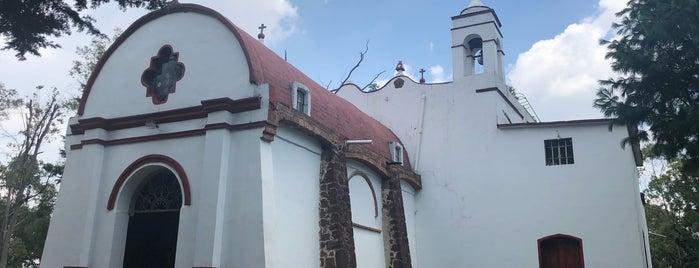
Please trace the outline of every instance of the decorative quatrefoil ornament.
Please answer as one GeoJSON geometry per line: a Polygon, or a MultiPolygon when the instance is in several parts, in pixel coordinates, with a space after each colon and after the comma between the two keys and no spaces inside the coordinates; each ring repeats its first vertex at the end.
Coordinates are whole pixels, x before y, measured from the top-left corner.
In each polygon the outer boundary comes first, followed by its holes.
{"type": "Polygon", "coordinates": [[[178,61],[179,52],[173,52],[173,48],[169,45],[165,45],[159,49],[157,56],[151,56],[150,65],[143,73],[141,79],[141,83],[147,88],[146,97],[152,97],[153,104],[162,104],[166,102],[170,93],[174,93],[176,88],[176,82],[180,80],[184,76],[185,68],[184,64],[178,61]]]}

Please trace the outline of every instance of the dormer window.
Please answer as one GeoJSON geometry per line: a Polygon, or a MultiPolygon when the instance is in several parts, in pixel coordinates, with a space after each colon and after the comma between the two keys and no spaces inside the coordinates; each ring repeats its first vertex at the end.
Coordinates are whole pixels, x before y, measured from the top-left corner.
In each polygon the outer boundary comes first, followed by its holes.
{"type": "Polygon", "coordinates": [[[394,141],[390,141],[392,142],[389,142],[389,148],[391,152],[392,162],[403,164],[403,149],[402,145],[398,142],[394,141]]]}
{"type": "Polygon", "coordinates": [[[304,85],[297,82],[292,82],[290,88],[291,86],[292,104],[292,108],[296,110],[304,113],[310,116],[310,107],[311,103],[310,94],[310,90],[304,85]]]}

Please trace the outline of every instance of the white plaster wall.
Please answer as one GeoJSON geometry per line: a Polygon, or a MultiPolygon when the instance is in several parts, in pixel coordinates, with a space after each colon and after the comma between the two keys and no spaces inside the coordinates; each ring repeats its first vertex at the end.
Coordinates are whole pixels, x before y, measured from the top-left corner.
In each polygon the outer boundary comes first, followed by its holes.
{"type": "Polygon", "coordinates": [[[211,17],[192,12],[186,13],[173,13],[147,23],[137,30],[119,46],[105,63],[92,88],[82,117],[114,117],[167,110],[200,105],[200,100],[227,97],[234,99],[242,98],[250,95],[240,89],[249,87],[249,72],[244,54],[235,36],[219,21],[211,17]],[[176,92],[170,94],[167,103],[154,106],[150,97],[146,97],[146,89],[141,83],[141,75],[149,66],[151,57],[157,55],[158,50],[165,44],[171,45],[175,52],[179,52],[179,61],[185,64],[185,75],[176,85],[176,92]]]}
{"type": "MultiPolygon", "coordinates": [[[[352,212],[352,218],[353,222],[376,229],[382,230],[382,199],[381,190],[382,180],[377,174],[365,166],[355,161],[348,161],[347,166],[347,174],[350,176],[357,171],[367,174],[377,198],[376,199],[379,214],[375,214],[375,206],[370,187],[364,178],[357,176],[350,178],[349,185],[349,189],[352,212]]],[[[354,238],[357,267],[375,268],[386,267],[383,232],[379,233],[354,226],[354,238]]]]}
{"type": "MultiPolygon", "coordinates": [[[[435,173],[421,171],[424,185],[418,201],[418,247],[421,266],[439,264],[450,266],[459,263],[468,263],[477,267],[494,267],[537,266],[538,260],[536,239],[561,232],[582,238],[586,265],[590,267],[642,267],[643,259],[635,206],[639,201],[637,183],[630,150],[621,150],[618,145],[625,132],[623,127],[610,134],[604,125],[597,126],[554,129],[501,130],[484,136],[495,136],[494,142],[476,136],[471,139],[490,145],[480,148],[457,143],[452,146],[464,149],[462,154],[424,162],[424,168],[435,173]],[[563,166],[545,166],[544,159],[543,140],[556,137],[573,137],[576,164],[563,166]],[[481,163],[477,167],[466,163],[481,163]],[[465,168],[453,168],[461,163],[465,168]]],[[[425,144],[430,147],[438,144],[425,144]]]]}
{"type": "Polygon", "coordinates": [[[408,237],[411,259],[413,268],[417,268],[419,263],[418,259],[418,255],[416,241],[416,235],[415,216],[416,212],[415,203],[415,191],[410,184],[404,181],[401,181],[401,187],[403,200],[403,204],[408,237]]]}
{"type": "Polygon", "coordinates": [[[263,129],[251,129],[249,130],[231,132],[230,154],[226,188],[225,205],[216,215],[221,218],[221,223],[224,227],[221,236],[222,244],[220,252],[220,264],[213,263],[215,267],[267,267],[268,258],[266,232],[273,219],[265,218],[264,209],[271,205],[265,200],[269,194],[268,175],[264,171],[263,164],[268,163],[269,158],[262,149],[263,142],[259,139],[263,129]]]}
{"type": "Polygon", "coordinates": [[[103,163],[102,158],[103,147],[96,146],[87,146],[78,152],[72,151],[68,153],[64,174],[52,217],[52,221],[49,227],[42,257],[42,267],[61,267],[65,265],[77,265],[87,263],[89,254],[83,252],[90,248],[91,238],[91,228],[94,220],[93,215],[98,205],[94,202],[97,192],[100,186],[100,180],[93,179],[99,176],[101,167],[103,163]],[[88,200],[93,202],[86,202],[88,200]]]}
{"type": "Polygon", "coordinates": [[[385,88],[375,93],[363,93],[346,88],[341,89],[339,94],[392,129],[401,139],[411,157],[412,165],[422,177],[423,187],[416,195],[415,205],[416,209],[415,223],[418,259],[414,262],[420,267],[453,267],[466,265],[474,267],[534,267],[538,265],[537,239],[559,233],[580,237],[583,241],[585,261],[587,267],[644,267],[642,235],[643,225],[638,222],[642,218],[637,209],[640,202],[635,168],[630,148],[621,149],[619,143],[627,134],[625,127],[615,128],[614,132],[608,132],[606,123],[585,126],[520,129],[497,129],[498,114],[506,106],[497,92],[475,93],[471,83],[458,83],[415,86],[409,82],[401,89],[385,88]],[[576,165],[545,167],[543,140],[559,137],[573,137],[576,165]],[[418,139],[419,100],[422,94],[426,100],[424,114],[422,137],[418,139]],[[418,143],[420,156],[415,158],[418,143]]]}
{"type": "MultiPolygon", "coordinates": [[[[61,267],[65,265],[84,265],[88,264],[92,267],[120,267],[122,263],[126,228],[128,221],[128,207],[118,206],[112,211],[107,211],[107,201],[112,187],[125,168],[138,158],[151,154],[161,154],[171,157],[181,164],[189,177],[191,189],[199,189],[198,175],[201,157],[192,154],[201,144],[201,139],[194,137],[153,142],[109,147],[104,149],[103,163],[98,163],[102,170],[97,174],[88,174],[75,163],[68,163],[63,185],[59,194],[60,206],[56,207],[46,245],[46,252],[42,260],[42,267],[61,267]],[[94,188],[82,190],[74,188],[75,184],[98,184],[94,188]],[[94,204],[86,214],[80,210],[81,204],[94,204]],[[80,243],[80,237],[83,232],[88,237],[86,243],[80,243]],[[65,246],[67,244],[80,245],[79,247],[65,246]],[[77,256],[85,256],[83,260],[77,260],[77,256]]],[[[178,241],[187,241],[192,231],[192,221],[196,211],[195,207],[183,206],[181,210],[178,241]]],[[[95,149],[101,149],[102,145],[85,145],[82,150],[72,151],[69,160],[80,160],[78,156],[95,157],[95,149]]],[[[177,267],[191,267],[191,258],[186,254],[180,254],[177,259],[177,267]]],[[[178,242],[178,252],[192,252],[191,244],[178,242]]],[[[191,199],[196,200],[199,193],[193,190],[191,199]]],[[[120,196],[119,202],[128,197],[120,196]]]]}
{"type": "Polygon", "coordinates": [[[421,139],[423,143],[429,139],[438,139],[447,153],[456,150],[451,144],[463,139],[463,135],[472,135],[477,136],[480,128],[494,127],[496,123],[495,104],[499,97],[496,92],[477,93],[472,89],[456,83],[436,84],[419,84],[406,81],[404,87],[396,90],[391,83],[382,89],[372,93],[364,93],[351,86],[342,87],[337,94],[353,103],[358,108],[384,124],[394,132],[401,140],[409,156],[413,168],[420,168],[421,164],[416,167],[416,161],[422,161],[426,158],[434,158],[434,155],[426,154],[422,149],[427,148],[423,145],[421,150],[416,149],[421,139]],[[452,133],[458,129],[466,132],[459,135],[452,133]],[[424,97],[424,110],[421,103],[424,97]],[[419,152],[420,156],[415,155],[419,152]]]}
{"type": "MultiPolygon", "coordinates": [[[[271,206],[266,198],[273,195],[268,174],[261,166],[272,162],[261,139],[262,128],[232,131],[222,129],[208,130],[205,135],[108,146],[94,144],[84,145],[82,149],[68,150],[64,177],[46,243],[42,267],[82,266],[97,267],[121,267],[128,219],[128,207],[118,205],[112,212],[106,209],[107,200],[114,183],[126,167],[140,157],[151,154],[160,154],[173,158],[181,164],[189,177],[192,205],[183,207],[180,216],[176,267],[210,266],[231,267],[239,265],[246,267],[263,267],[266,260],[264,206],[271,206]]],[[[196,13],[177,13],[162,17],[145,25],[133,33],[106,62],[93,87],[83,116],[71,119],[73,125],[80,118],[100,117],[109,118],[175,109],[200,105],[201,100],[225,97],[236,99],[258,96],[262,98],[262,109],[234,114],[224,111],[210,113],[207,118],[160,124],[158,128],[150,129],[145,126],[111,131],[92,129],[80,135],[69,135],[66,140],[67,147],[91,139],[107,141],[202,129],[208,124],[226,123],[233,125],[266,120],[268,108],[268,85],[250,85],[247,65],[237,40],[219,21],[196,13]],[[145,88],[140,83],[140,75],[148,66],[150,59],[163,44],[171,44],[186,67],[185,75],[166,104],[153,105],[150,98],[145,98],[145,88]]],[[[118,201],[128,198],[120,195],[118,201]]]]}
{"type": "Polygon", "coordinates": [[[320,267],[319,244],[319,181],[321,148],[319,143],[305,135],[286,127],[282,126],[278,129],[274,141],[270,143],[273,162],[273,179],[274,187],[271,192],[273,196],[275,208],[272,212],[274,219],[270,224],[274,225],[271,233],[265,235],[266,241],[273,240],[273,253],[270,258],[274,260],[274,265],[269,267],[320,267]]]}

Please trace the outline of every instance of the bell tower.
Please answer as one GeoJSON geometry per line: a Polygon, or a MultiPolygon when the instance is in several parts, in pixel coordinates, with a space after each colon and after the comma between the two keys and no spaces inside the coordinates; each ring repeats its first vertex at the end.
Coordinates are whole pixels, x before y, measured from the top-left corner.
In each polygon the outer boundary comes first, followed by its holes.
{"type": "Polygon", "coordinates": [[[502,49],[502,41],[503,37],[500,31],[501,24],[494,10],[486,6],[479,0],[472,0],[468,7],[461,12],[460,15],[452,17],[453,27],[451,30],[452,36],[452,50],[453,72],[454,81],[458,81],[468,77],[477,77],[482,78],[488,81],[499,82],[504,82],[504,53],[502,49]]]}

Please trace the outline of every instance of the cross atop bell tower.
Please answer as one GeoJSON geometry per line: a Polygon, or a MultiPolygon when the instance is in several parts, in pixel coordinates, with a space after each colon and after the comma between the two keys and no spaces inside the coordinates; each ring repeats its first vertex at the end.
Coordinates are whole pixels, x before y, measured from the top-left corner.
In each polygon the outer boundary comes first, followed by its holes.
{"type": "Polygon", "coordinates": [[[502,43],[503,37],[500,31],[501,24],[494,10],[486,6],[479,0],[472,0],[467,8],[465,9],[457,16],[452,17],[453,26],[451,30],[452,34],[452,46],[453,76],[455,81],[474,76],[483,77],[490,81],[504,81],[504,53],[502,47],[502,43]]]}

